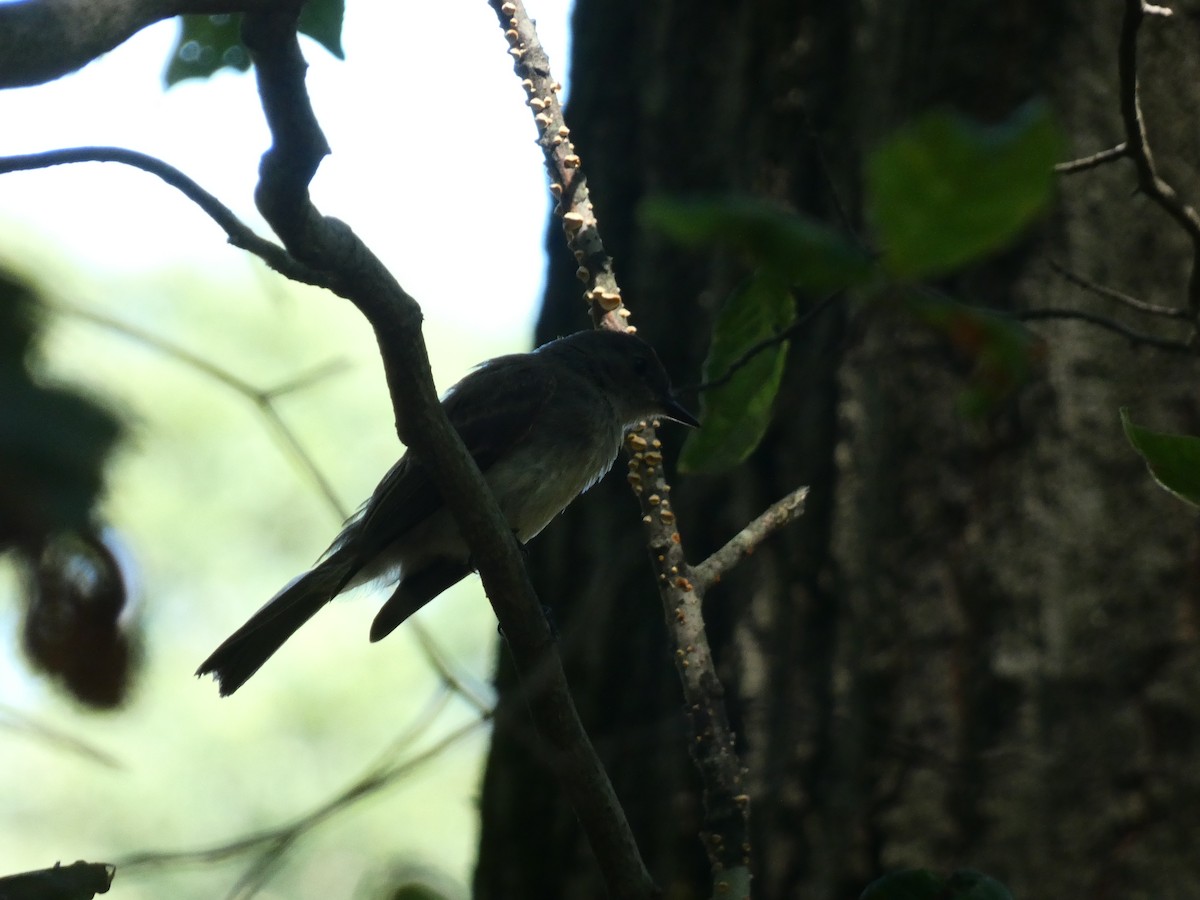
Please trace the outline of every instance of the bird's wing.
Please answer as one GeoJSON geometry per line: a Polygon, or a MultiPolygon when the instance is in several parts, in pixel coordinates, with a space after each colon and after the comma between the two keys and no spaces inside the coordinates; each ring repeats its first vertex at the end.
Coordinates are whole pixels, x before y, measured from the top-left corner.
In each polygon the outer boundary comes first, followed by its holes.
{"type": "MultiPolygon", "coordinates": [[[[442,402],[448,418],[483,473],[528,435],[539,413],[554,392],[557,379],[542,365],[530,364],[527,354],[495,358],[459,382],[442,402]]],[[[355,571],[413,527],[441,508],[442,500],[423,463],[409,451],[393,466],[331,551],[345,548],[356,560],[355,571]]]]}

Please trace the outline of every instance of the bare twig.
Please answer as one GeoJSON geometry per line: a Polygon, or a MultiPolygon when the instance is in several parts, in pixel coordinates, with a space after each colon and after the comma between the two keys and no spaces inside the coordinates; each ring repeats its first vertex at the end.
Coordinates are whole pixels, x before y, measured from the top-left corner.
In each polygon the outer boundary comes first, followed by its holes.
{"type": "MultiPolygon", "coordinates": [[[[669,497],[670,487],[665,478],[661,446],[654,423],[645,423],[628,436],[629,480],[641,507],[645,536],[656,573],[668,628],[676,644],[676,666],[682,684],[693,737],[688,747],[704,786],[704,841],[714,878],[714,895],[733,898],[749,897],[749,799],[742,786],[743,767],[734,749],[734,741],[706,634],[700,606],[669,497]]],[[[593,322],[598,327],[624,329],[628,315],[586,189],[581,160],[570,142],[549,64],[522,0],[489,0],[509,43],[515,70],[529,98],[550,178],[550,190],[557,198],[567,240],[580,266],[577,274],[586,284],[593,322]]],[[[651,890],[647,875],[639,896],[651,890]]]]}
{"type": "Polygon", "coordinates": [[[279,246],[257,235],[215,197],[178,169],[155,157],[135,151],[116,147],[80,147],[53,150],[40,153],[0,158],[0,174],[46,168],[58,165],[88,162],[116,162],[151,173],[178,190],[197,205],[226,232],[230,244],[258,256],[273,269],[289,279],[312,285],[324,285],[323,277],[297,261],[279,246]]]}
{"type": "Polygon", "coordinates": [[[329,481],[295,434],[282,418],[274,402],[277,397],[300,388],[345,367],[345,361],[335,360],[328,362],[272,388],[259,389],[227,370],[175,343],[138,327],[76,305],[57,302],[50,305],[59,311],[88,321],[137,341],[175,359],[227,387],[248,400],[256,407],[279,443],[286,448],[339,519],[344,520],[348,514],[329,481]]]}
{"type": "Polygon", "coordinates": [[[726,572],[756,549],[759,544],[774,532],[802,514],[809,487],[801,487],[775,503],[745,527],[733,538],[704,561],[691,569],[699,590],[703,590],[720,580],[726,572]]]}
{"type": "Polygon", "coordinates": [[[1006,312],[996,311],[1000,315],[1010,315],[1023,321],[1072,319],[1087,322],[1110,331],[1127,339],[1131,344],[1149,346],[1168,351],[1195,355],[1196,351],[1188,342],[1163,338],[1134,331],[1111,319],[1087,311],[1068,309],[1042,308],[1006,312]]]}
{"type": "Polygon", "coordinates": [[[260,850],[261,856],[239,882],[237,890],[242,890],[251,883],[261,884],[261,877],[277,862],[283,851],[320,824],[356,803],[397,783],[483,727],[489,718],[482,716],[454,730],[424,750],[397,762],[395,757],[428,730],[444,707],[448,694],[440,691],[374,765],[344,791],[287,824],[210,847],[190,850],[145,852],[132,855],[116,862],[117,868],[124,872],[182,864],[219,862],[260,850]]]}
{"type": "Polygon", "coordinates": [[[1160,176],[1154,162],[1140,106],[1137,67],[1137,36],[1146,15],[1171,15],[1168,8],[1150,5],[1143,0],[1125,0],[1125,8],[1118,50],[1118,65],[1120,88],[1120,105],[1128,147],[1128,154],[1136,167],[1139,189],[1173,218],[1188,235],[1193,245],[1193,264],[1188,286],[1188,305],[1194,315],[1200,315],[1200,214],[1188,203],[1183,200],[1176,190],[1160,176]]]}
{"type": "Polygon", "coordinates": [[[489,0],[508,41],[516,72],[527,95],[527,104],[533,113],[550,182],[550,191],[558,202],[554,211],[561,219],[566,240],[578,264],[577,275],[586,287],[585,294],[595,326],[632,331],[624,322],[630,313],[624,306],[611,259],[602,242],[581,163],[564,120],[559,95],[561,85],[553,79],[548,58],[539,40],[534,23],[520,1],[489,0]]]}
{"type": "Polygon", "coordinates": [[[1115,146],[1088,156],[1057,164],[1053,167],[1057,174],[1072,174],[1092,169],[1111,161],[1128,157],[1128,143],[1123,141],[1115,146]]]}
{"type": "Polygon", "coordinates": [[[87,741],[39,721],[19,710],[6,704],[0,704],[0,729],[7,729],[18,734],[24,733],[44,742],[50,746],[62,749],[112,769],[123,769],[123,765],[117,758],[87,741]]]}
{"type": "Polygon", "coordinates": [[[1064,278],[1077,286],[1103,297],[1117,302],[1140,312],[1163,317],[1190,321],[1192,315],[1185,309],[1163,306],[1146,302],[1114,289],[1101,285],[1066,268],[1053,259],[1047,259],[1048,263],[1052,269],[1064,278]]]}

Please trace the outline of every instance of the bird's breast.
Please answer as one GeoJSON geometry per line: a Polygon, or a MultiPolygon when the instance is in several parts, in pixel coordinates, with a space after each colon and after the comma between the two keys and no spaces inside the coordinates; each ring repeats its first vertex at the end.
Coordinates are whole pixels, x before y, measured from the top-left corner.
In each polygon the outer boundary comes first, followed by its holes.
{"type": "Polygon", "coordinates": [[[485,475],[500,506],[519,540],[524,543],[536,535],[573,500],[607,473],[620,449],[624,428],[614,423],[610,426],[594,426],[586,430],[564,429],[534,433],[511,454],[491,467],[485,475]]]}

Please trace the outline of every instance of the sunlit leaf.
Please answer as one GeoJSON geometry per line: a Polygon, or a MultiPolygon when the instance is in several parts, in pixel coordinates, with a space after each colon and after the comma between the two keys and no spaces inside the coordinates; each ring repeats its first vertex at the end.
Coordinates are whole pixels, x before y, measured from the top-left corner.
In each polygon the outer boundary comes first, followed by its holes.
{"type": "Polygon", "coordinates": [[[825,293],[862,282],[872,273],[872,264],[866,254],[839,233],[812,219],[783,209],[767,201],[745,196],[728,196],[712,198],[683,200],[658,198],[643,203],[640,212],[643,220],[681,243],[702,247],[720,245],[738,251],[753,264],[773,274],[784,283],[816,293],[825,293]]]}
{"type": "MultiPolygon", "coordinates": [[[[785,341],[771,345],[742,365],[724,384],[704,391],[701,396],[701,428],[690,433],[682,449],[679,465],[683,472],[718,472],[737,465],[758,446],[770,422],[773,403],[782,377],[788,346],[785,341]]],[[[712,342],[704,370],[705,381],[721,380],[755,344],[775,336],[794,316],[794,302],[788,290],[772,276],[761,273],[740,286],[728,299],[716,323],[712,342]]]]}
{"type": "Polygon", "coordinates": [[[1045,209],[1052,195],[1055,162],[1059,159],[1063,141],[1058,126],[1046,105],[1035,102],[1022,107],[1005,123],[986,127],[946,111],[930,113],[891,135],[869,158],[867,166],[868,208],[883,252],[883,267],[896,278],[913,279],[942,275],[1003,247],[1045,209]]]}
{"type": "Polygon", "coordinates": [[[1120,413],[1122,425],[1127,438],[1137,452],[1143,457],[1151,474],[1160,486],[1181,499],[1195,506],[1200,506],[1200,438],[1191,436],[1153,431],[1135,424],[1131,419],[1127,408],[1121,408],[1120,413]]]}

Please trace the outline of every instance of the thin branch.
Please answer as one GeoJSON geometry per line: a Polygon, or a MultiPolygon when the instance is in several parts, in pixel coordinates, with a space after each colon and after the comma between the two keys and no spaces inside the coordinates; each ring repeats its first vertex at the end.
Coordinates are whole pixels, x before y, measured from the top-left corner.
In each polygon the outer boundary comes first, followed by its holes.
{"type": "Polygon", "coordinates": [[[1001,315],[1010,315],[1017,319],[1025,321],[1070,319],[1084,321],[1110,331],[1125,338],[1132,344],[1149,346],[1168,351],[1193,355],[1198,351],[1186,342],[1163,338],[1134,331],[1111,319],[1087,311],[1067,309],[1044,308],[1004,312],[996,311],[1001,315]]]}
{"type": "Polygon", "coordinates": [[[552,194],[558,200],[553,213],[561,218],[565,239],[578,264],[577,275],[585,285],[585,294],[595,327],[634,331],[623,322],[630,314],[624,306],[610,256],[603,245],[580,158],[571,140],[559,97],[561,86],[553,77],[548,58],[537,34],[535,24],[520,1],[489,0],[508,41],[516,73],[527,94],[527,103],[534,115],[552,194]]]}
{"type": "Polygon", "coordinates": [[[197,205],[225,231],[230,244],[257,256],[273,269],[289,279],[312,285],[323,285],[322,276],[297,261],[282,248],[256,234],[219,200],[178,169],[155,157],[129,149],[113,147],[80,147],[60,149],[38,153],[0,158],[0,174],[46,168],[59,165],[89,162],[115,162],[151,173],[178,190],[197,205]]]}
{"type": "MultiPolygon", "coordinates": [[[[676,645],[675,660],[691,725],[690,754],[703,782],[704,808],[703,840],[713,874],[714,894],[733,899],[749,896],[749,799],[743,786],[743,766],[735,751],[733,735],[707,637],[698,594],[695,589],[670,500],[656,422],[644,423],[627,437],[629,481],[641,508],[646,543],[656,572],[666,621],[676,645]]],[[[489,0],[507,39],[517,75],[526,91],[550,177],[550,190],[558,199],[567,242],[580,266],[578,274],[587,285],[586,295],[595,326],[624,330],[628,314],[587,193],[581,158],[571,144],[549,63],[522,0],[489,0]]],[[[620,896],[645,896],[653,890],[643,866],[642,873],[620,896]]],[[[617,893],[610,880],[610,892],[617,893]]]]}
{"type": "Polygon", "coordinates": [[[6,729],[17,734],[26,734],[45,743],[49,746],[68,751],[91,761],[115,770],[124,769],[123,764],[114,756],[88,742],[65,731],[46,724],[7,704],[0,704],[0,729],[6,729]]]}
{"type": "Polygon", "coordinates": [[[60,302],[48,304],[59,312],[80,318],[127,337],[166,355],[200,372],[250,401],[262,415],[278,442],[288,450],[340,521],[345,520],[348,513],[325,475],[309,454],[293,431],[281,417],[274,402],[277,397],[300,388],[345,367],[345,361],[332,360],[272,388],[259,389],[227,370],[175,343],[138,327],[82,307],[60,302]]]}
{"type": "Polygon", "coordinates": [[[1124,293],[1097,283],[1066,268],[1053,259],[1047,259],[1049,266],[1061,276],[1075,285],[1105,298],[1115,301],[1135,310],[1149,314],[1173,319],[1190,320],[1192,317],[1188,310],[1175,307],[1169,307],[1148,303],[1124,293]]]}
{"type": "Polygon", "coordinates": [[[1140,105],[1137,66],[1137,37],[1145,15],[1171,15],[1169,8],[1150,5],[1143,0],[1125,0],[1125,8],[1118,50],[1118,67],[1120,87],[1120,108],[1125,129],[1129,155],[1135,165],[1140,190],[1173,218],[1189,236],[1193,246],[1193,264],[1188,286],[1188,305],[1194,314],[1200,314],[1200,214],[1177,193],[1158,173],[1151,150],[1140,105]]]}
{"type": "Polygon", "coordinates": [[[794,491],[772,505],[744,528],[733,538],[704,561],[692,568],[692,574],[699,590],[703,591],[721,579],[733,566],[752,553],[770,535],[802,514],[809,489],[806,485],[794,491]]]}
{"type": "MultiPolygon", "coordinates": [[[[258,850],[263,850],[263,858],[278,859],[276,848],[287,847],[328,819],[358,802],[395,784],[483,727],[489,719],[482,716],[452,731],[426,749],[399,762],[394,761],[398,751],[411,744],[428,730],[445,705],[446,693],[439,692],[400,737],[392,743],[380,761],[368,768],[363,775],[342,792],[287,824],[210,847],[192,850],[137,853],[118,861],[116,865],[122,871],[186,864],[222,862],[258,850]]],[[[260,871],[263,864],[261,858],[250,871],[260,871]]]]}
{"type": "Polygon", "coordinates": [[[1089,156],[1057,164],[1054,167],[1054,171],[1059,174],[1072,174],[1096,168],[1110,161],[1124,158],[1129,155],[1127,142],[1122,142],[1111,148],[1103,150],[1089,156]]]}

